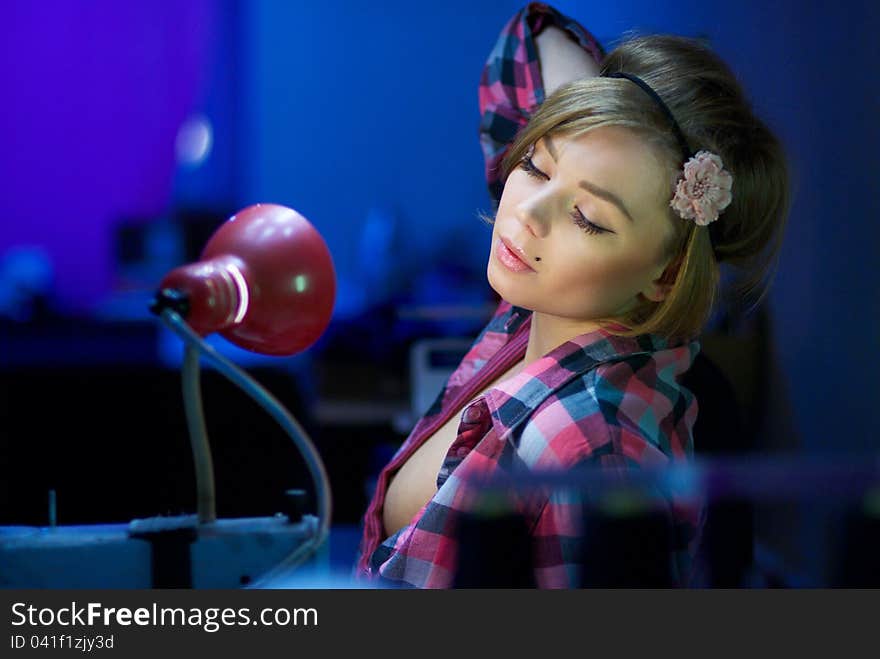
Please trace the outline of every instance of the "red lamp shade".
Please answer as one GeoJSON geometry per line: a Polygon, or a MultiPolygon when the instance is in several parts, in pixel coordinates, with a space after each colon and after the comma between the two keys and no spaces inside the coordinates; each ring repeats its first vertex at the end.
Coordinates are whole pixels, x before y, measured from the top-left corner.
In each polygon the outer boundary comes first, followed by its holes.
{"type": "Polygon", "coordinates": [[[160,296],[174,291],[184,298],[184,315],[188,324],[202,336],[216,332],[243,348],[264,354],[282,356],[295,354],[308,348],[322,335],[329,323],[335,302],[336,280],[331,256],[323,239],[307,219],[293,209],[273,204],[257,204],[244,209],[227,220],[214,234],[205,247],[200,261],[177,268],[167,274],[160,285],[160,296]]]}

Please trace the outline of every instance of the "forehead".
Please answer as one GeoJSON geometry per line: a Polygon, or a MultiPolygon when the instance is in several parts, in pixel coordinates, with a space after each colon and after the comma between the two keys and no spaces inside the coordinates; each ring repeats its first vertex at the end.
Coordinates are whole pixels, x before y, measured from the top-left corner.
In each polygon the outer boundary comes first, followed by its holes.
{"type": "Polygon", "coordinates": [[[648,142],[632,131],[616,126],[605,126],[577,136],[566,134],[551,134],[538,141],[538,148],[552,149],[562,168],[571,169],[570,176],[576,179],[575,186],[581,179],[610,191],[620,197],[638,222],[665,216],[665,208],[672,196],[668,171],[660,161],[655,151],[648,142]]]}

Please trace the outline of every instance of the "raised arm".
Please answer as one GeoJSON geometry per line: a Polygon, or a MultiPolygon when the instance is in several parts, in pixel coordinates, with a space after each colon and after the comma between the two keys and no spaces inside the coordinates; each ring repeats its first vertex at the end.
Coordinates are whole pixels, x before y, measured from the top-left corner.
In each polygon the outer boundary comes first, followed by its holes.
{"type": "Polygon", "coordinates": [[[579,23],[544,3],[532,2],[515,14],[503,28],[486,62],[480,79],[479,92],[480,123],[479,134],[485,161],[485,173],[494,211],[497,207],[503,187],[500,165],[509,145],[547,95],[566,82],[577,78],[597,75],[605,52],[600,43],[579,23]]]}
{"type": "Polygon", "coordinates": [[[560,86],[574,79],[597,76],[599,72],[599,64],[596,59],[566,32],[554,25],[549,25],[535,37],[535,41],[545,96],[549,96],[560,86]]]}

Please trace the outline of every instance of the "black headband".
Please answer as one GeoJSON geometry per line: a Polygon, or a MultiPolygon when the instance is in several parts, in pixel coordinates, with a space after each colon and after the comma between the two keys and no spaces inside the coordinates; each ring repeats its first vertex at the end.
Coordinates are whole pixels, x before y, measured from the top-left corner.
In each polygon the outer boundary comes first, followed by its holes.
{"type": "Polygon", "coordinates": [[[640,78],[631,74],[620,72],[617,72],[603,76],[610,78],[627,78],[638,85],[657,103],[669,120],[682,151],[684,158],[684,162],[688,161],[693,155],[686,139],[672,113],[657,93],[646,83],[640,78]]]}
{"type": "MultiPolygon", "coordinates": [[[[672,113],[657,93],[645,82],[637,76],[622,72],[616,72],[602,76],[610,78],[625,78],[630,80],[635,83],[652,98],[663,111],[668,118],[681,149],[683,156],[683,162],[687,163],[694,155],[684,135],[672,113]]],[[[711,245],[714,253],[718,239],[716,235],[717,230],[717,223],[711,222],[708,227],[711,245]]]]}

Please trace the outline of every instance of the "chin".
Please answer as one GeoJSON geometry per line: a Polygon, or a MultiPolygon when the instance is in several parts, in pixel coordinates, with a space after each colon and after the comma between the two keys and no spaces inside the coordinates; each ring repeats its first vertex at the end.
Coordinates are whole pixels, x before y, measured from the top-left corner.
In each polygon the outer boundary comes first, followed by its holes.
{"type": "Polygon", "coordinates": [[[487,280],[491,288],[503,299],[508,300],[507,293],[504,286],[498,282],[498,278],[495,274],[495,268],[491,261],[490,262],[487,268],[487,280]]]}
{"type": "Polygon", "coordinates": [[[502,281],[493,273],[493,267],[490,265],[487,269],[487,279],[490,286],[502,299],[515,306],[532,310],[534,308],[524,296],[517,294],[516,287],[502,281]]]}

